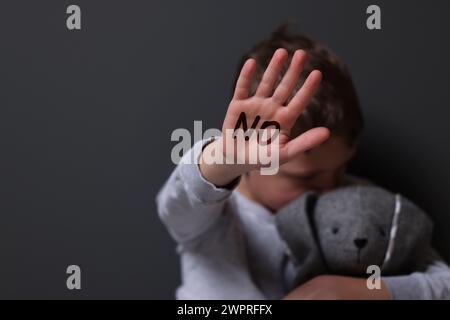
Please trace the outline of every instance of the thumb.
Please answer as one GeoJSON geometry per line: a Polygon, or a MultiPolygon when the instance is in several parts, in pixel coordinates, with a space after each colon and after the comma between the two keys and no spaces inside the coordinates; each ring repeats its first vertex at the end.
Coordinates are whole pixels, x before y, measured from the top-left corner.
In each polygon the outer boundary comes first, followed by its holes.
{"type": "Polygon", "coordinates": [[[286,146],[286,155],[285,153],[286,159],[282,162],[286,162],[306,151],[311,149],[319,145],[324,142],[330,137],[330,132],[328,128],[322,127],[316,127],[305,132],[294,139],[288,142],[286,146]]]}

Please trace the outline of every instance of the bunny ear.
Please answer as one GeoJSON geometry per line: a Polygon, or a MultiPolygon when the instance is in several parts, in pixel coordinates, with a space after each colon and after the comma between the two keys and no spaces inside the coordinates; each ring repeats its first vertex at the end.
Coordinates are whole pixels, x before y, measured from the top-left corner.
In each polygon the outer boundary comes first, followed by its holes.
{"type": "Polygon", "coordinates": [[[313,276],[322,272],[324,267],[316,235],[312,217],[317,199],[317,194],[314,192],[307,192],[299,198],[280,210],[276,215],[276,223],[279,234],[286,244],[289,253],[293,259],[296,269],[298,269],[295,283],[298,285],[313,276]]]}
{"type": "Polygon", "coordinates": [[[407,199],[397,194],[395,204],[393,219],[391,227],[389,242],[382,268],[384,275],[393,274],[406,273],[410,271],[423,269],[425,265],[425,261],[421,261],[419,257],[424,257],[424,252],[431,242],[431,238],[433,225],[430,219],[422,210],[407,199]]]}

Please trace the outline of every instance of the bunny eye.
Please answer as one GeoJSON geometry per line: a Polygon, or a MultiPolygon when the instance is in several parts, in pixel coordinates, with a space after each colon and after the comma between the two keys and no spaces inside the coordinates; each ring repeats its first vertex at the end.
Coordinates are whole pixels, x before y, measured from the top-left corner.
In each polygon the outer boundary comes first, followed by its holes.
{"type": "Polygon", "coordinates": [[[337,227],[333,227],[331,230],[333,234],[337,234],[339,232],[339,228],[337,227]]]}
{"type": "Polygon", "coordinates": [[[379,227],[379,231],[381,236],[384,237],[386,236],[386,233],[384,229],[385,228],[379,227]]]}

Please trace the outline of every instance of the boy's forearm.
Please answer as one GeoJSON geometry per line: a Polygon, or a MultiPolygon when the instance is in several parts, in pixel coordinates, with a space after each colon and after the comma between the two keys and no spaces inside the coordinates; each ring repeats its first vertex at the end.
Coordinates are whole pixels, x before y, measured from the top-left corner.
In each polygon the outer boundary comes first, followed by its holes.
{"type": "Polygon", "coordinates": [[[384,277],[384,281],[391,293],[393,299],[399,300],[414,299],[428,299],[450,299],[450,268],[442,261],[435,261],[423,272],[415,272],[408,275],[384,277]]]}
{"type": "Polygon", "coordinates": [[[156,199],[158,214],[167,227],[170,233],[178,243],[188,242],[194,239],[207,230],[220,215],[227,198],[231,195],[232,189],[235,185],[228,188],[216,188],[213,183],[208,181],[202,176],[197,163],[192,163],[192,159],[198,158],[202,151],[205,141],[199,141],[194,146],[182,159],[157,195],[156,199]]]}
{"type": "Polygon", "coordinates": [[[363,278],[358,278],[342,276],[328,275],[321,275],[312,279],[295,289],[283,298],[285,300],[361,300],[388,300],[391,298],[388,290],[384,282],[381,280],[381,288],[373,290],[368,289],[366,284],[367,280],[363,278]]]}

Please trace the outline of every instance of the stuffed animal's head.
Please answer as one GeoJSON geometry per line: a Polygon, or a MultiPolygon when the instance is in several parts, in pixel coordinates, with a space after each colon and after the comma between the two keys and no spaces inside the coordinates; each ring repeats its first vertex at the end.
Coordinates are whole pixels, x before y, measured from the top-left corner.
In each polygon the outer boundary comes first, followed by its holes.
{"type": "Polygon", "coordinates": [[[277,224],[280,234],[287,244],[298,264],[307,263],[317,267],[321,263],[326,271],[333,274],[354,275],[365,275],[369,265],[378,265],[385,274],[396,274],[413,267],[414,258],[430,243],[432,224],[428,217],[416,206],[405,198],[374,186],[352,186],[338,189],[321,195],[311,192],[306,193],[299,199],[280,210],[277,216],[277,224]]]}

